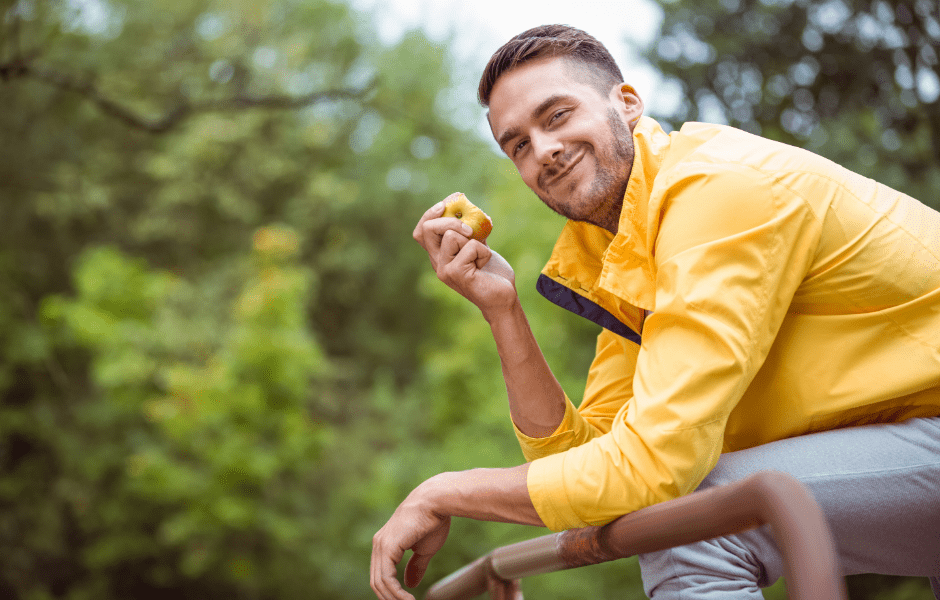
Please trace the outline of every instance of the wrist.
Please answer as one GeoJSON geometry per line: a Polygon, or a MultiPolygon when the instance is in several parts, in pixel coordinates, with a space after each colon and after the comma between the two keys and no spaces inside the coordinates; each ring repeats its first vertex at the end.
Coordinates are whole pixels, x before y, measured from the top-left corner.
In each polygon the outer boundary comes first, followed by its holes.
{"type": "Polygon", "coordinates": [[[453,516],[452,509],[445,500],[446,494],[453,492],[453,481],[448,485],[448,480],[453,473],[443,472],[432,477],[419,484],[409,496],[409,500],[421,509],[431,512],[442,517],[453,516]]]}
{"type": "Polygon", "coordinates": [[[466,471],[450,472],[443,472],[426,480],[415,489],[417,496],[415,500],[424,509],[442,518],[451,517],[463,517],[480,518],[476,513],[479,489],[481,481],[480,473],[485,473],[486,469],[471,469],[466,471]]]}
{"type": "Polygon", "coordinates": [[[494,329],[517,320],[521,317],[524,318],[524,313],[517,294],[511,302],[482,311],[485,319],[492,329],[494,329]]]}
{"type": "Polygon", "coordinates": [[[534,525],[543,525],[528,495],[527,476],[529,463],[517,467],[507,468],[478,468],[465,471],[441,473],[427,480],[419,486],[425,509],[441,518],[454,517],[534,525]]]}

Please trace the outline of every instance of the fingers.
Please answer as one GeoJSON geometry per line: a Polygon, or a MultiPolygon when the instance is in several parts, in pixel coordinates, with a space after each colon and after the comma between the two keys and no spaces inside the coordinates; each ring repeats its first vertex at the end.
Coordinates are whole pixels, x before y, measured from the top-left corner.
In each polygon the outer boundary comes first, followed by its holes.
{"type": "Polygon", "coordinates": [[[413,232],[413,237],[428,253],[435,271],[439,264],[438,254],[444,234],[448,231],[453,231],[467,237],[471,235],[472,229],[455,218],[442,218],[446,202],[457,194],[452,194],[426,211],[417,224],[413,232]]]}
{"type": "Polygon", "coordinates": [[[482,269],[490,260],[494,252],[484,243],[478,242],[476,246],[472,249],[475,253],[474,262],[477,269],[482,269]]]}
{"type": "Polygon", "coordinates": [[[441,250],[442,261],[437,268],[438,277],[445,283],[459,292],[465,283],[472,277],[474,272],[480,269],[489,259],[492,253],[490,249],[479,241],[463,238],[459,240],[457,234],[445,235],[441,250]]]}
{"type": "Polygon", "coordinates": [[[421,244],[423,237],[423,227],[424,223],[431,219],[438,218],[443,214],[445,205],[450,196],[448,198],[430,207],[422,216],[419,220],[413,233],[413,238],[421,244]]]}
{"type": "Polygon", "coordinates": [[[373,548],[370,567],[370,584],[373,591],[380,600],[415,600],[412,595],[403,590],[397,578],[396,564],[402,556],[395,557],[387,552],[381,529],[373,539],[373,548]]]}
{"type": "Polygon", "coordinates": [[[487,590],[491,600],[523,600],[520,584],[518,580],[514,580],[508,581],[500,579],[491,574],[487,580],[487,590]]]}
{"type": "Polygon", "coordinates": [[[426,555],[414,553],[408,562],[405,570],[404,581],[406,586],[412,588],[416,586],[421,582],[433,555],[426,555]]]}
{"type": "Polygon", "coordinates": [[[421,230],[421,238],[419,242],[431,255],[441,247],[442,239],[449,231],[460,235],[461,237],[468,238],[472,232],[471,228],[463,223],[458,219],[452,217],[432,219],[423,223],[421,230]]]}
{"type": "Polygon", "coordinates": [[[446,264],[453,260],[460,251],[470,240],[470,239],[452,230],[448,229],[442,234],[440,242],[439,261],[439,266],[446,264]]]}
{"type": "Polygon", "coordinates": [[[422,579],[432,558],[443,546],[449,534],[451,519],[444,516],[436,527],[432,529],[412,546],[413,554],[406,567],[404,580],[407,587],[416,587],[422,579]]]}

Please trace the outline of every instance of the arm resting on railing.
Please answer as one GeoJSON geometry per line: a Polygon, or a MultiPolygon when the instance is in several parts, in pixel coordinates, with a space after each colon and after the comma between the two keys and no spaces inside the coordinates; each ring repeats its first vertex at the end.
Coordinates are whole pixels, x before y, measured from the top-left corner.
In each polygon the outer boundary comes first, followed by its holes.
{"type": "Polygon", "coordinates": [[[740,532],[768,523],[785,562],[785,575],[790,596],[795,600],[845,600],[846,594],[829,527],[821,510],[806,488],[792,476],[782,473],[765,471],[729,485],[694,493],[628,514],[604,526],[570,530],[499,548],[435,584],[427,593],[426,600],[458,600],[472,598],[486,592],[488,578],[493,577],[509,581],[545,573],[600,563],[740,532]]]}

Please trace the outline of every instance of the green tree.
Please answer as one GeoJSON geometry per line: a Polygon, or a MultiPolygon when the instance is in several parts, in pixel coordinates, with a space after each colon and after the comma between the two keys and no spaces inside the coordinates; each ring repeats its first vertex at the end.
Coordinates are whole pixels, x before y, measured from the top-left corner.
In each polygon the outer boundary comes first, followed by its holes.
{"type": "Polygon", "coordinates": [[[720,120],[771,138],[809,148],[841,164],[901,190],[937,208],[936,190],[940,182],[940,62],[936,50],[940,41],[940,11],[936,2],[925,0],[729,0],[701,3],[661,0],[664,18],[658,38],[645,52],[652,64],[680,87],[683,100],[678,112],[665,119],[674,127],[687,120],[720,120]]]}
{"type": "MultiPolygon", "coordinates": [[[[1,0],[0,10],[0,193],[6,233],[0,241],[0,450],[0,595],[13,598],[240,597],[367,598],[371,537],[415,484],[441,470],[517,464],[522,458],[511,432],[497,355],[479,312],[436,280],[410,232],[424,209],[454,190],[464,191],[497,219],[491,243],[513,262],[535,332],[572,397],[578,398],[597,330],[535,298],[533,282],[562,223],[523,188],[512,167],[450,117],[473,102],[460,94],[445,48],[412,31],[390,46],[380,44],[367,16],[326,0],[251,1],[1,0]]],[[[545,531],[462,521],[428,576],[428,583],[501,544],[545,531]]],[[[608,595],[636,586],[635,565],[532,581],[526,591],[547,596],[608,595]]]]}

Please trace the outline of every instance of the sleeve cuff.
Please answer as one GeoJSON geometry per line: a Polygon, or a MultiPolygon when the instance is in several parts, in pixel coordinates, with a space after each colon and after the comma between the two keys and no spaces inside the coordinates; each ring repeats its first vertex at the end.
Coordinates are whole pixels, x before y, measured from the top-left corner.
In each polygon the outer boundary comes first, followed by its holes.
{"type": "Polygon", "coordinates": [[[570,447],[575,437],[575,419],[580,416],[569,398],[565,394],[566,407],[562,421],[553,433],[546,437],[533,438],[526,435],[513,423],[513,427],[526,461],[528,462],[563,451],[570,447]]]}
{"type": "Polygon", "coordinates": [[[558,531],[591,525],[579,517],[574,511],[568,500],[564,482],[564,461],[566,457],[565,452],[538,459],[531,463],[527,476],[527,488],[531,501],[543,523],[552,531],[558,531]]]}

